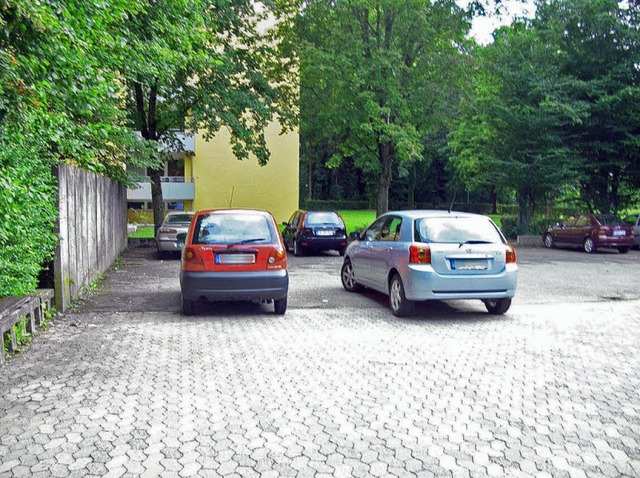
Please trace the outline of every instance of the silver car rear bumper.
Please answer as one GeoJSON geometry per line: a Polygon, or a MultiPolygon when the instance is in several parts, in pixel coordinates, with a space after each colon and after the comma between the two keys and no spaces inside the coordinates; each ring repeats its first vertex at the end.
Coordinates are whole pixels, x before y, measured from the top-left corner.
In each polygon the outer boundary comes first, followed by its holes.
{"type": "Polygon", "coordinates": [[[473,299],[509,298],[515,295],[517,283],[517,264],[507,264],[504,270],[499,274],[483,275],[474,274],[464,275],[440,275],[429,265],[411,265],[402,277],[406,299],[419,301],[426,300],[473,299]]]}

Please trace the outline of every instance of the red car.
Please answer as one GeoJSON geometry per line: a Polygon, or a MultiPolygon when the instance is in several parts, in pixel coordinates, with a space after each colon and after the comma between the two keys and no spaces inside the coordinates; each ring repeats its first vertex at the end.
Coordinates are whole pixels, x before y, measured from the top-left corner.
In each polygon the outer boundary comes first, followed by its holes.
{"type": "Polygon", "coordinates": [[[246,209],[218,209],[197,211],[184,240],[185,245],[182,251],[180,279],[182,298],[182,311],[185,316],[195,313],[197,303],[202,300],[221,301],[240,301],[273,302],[275,314],[284,314],[287,306],[288,284],[287,257],[283,241],[273,216],[266,211],[246,209]]]}
{"type": "Polygon", "coordinates": [[[546,247],[551,248],[557,245],[581,247],[586,253],[594,253],[599,248],[615,248],[621,253],[627,253],[634,244],[633,228],[614,215],[600,214],[580,214],[582,215],[571,216],[564,221],[548,228],[542,237],[546,247]]]}

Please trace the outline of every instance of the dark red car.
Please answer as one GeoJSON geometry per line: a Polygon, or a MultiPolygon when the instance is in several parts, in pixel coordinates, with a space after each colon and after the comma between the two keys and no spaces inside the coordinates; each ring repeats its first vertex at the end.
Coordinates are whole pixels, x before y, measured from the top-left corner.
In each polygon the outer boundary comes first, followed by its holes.
{"type": "Polygon", "coordinates": [[[574,216],[570,216],[565,220],[547,229],[543,236],[543,240],[546,247],[551,248],[556,246],[570,246],[581,247],[586,253],[594,253],[599,248],[615,248],[621,253],[627,253],[634,244],[633,228],[614,215],[600,214],[581,214],[574,216]]]}

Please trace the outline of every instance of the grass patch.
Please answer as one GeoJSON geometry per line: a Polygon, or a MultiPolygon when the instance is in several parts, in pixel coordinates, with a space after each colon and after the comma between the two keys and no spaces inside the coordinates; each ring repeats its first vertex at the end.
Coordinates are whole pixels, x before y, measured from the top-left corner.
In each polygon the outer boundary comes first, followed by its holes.
{"type": "Polygon", "coordinates": [[[345,222],[346,228],[348,233],[356,231],[362,231],[368,227],[376,218],[376,211],[372,210],[340,210],[339,212],[345,222]]]}
{"type": "Polygon", "coordinates": [[[154,226],[139,226],[135,232],[129,234],[128,238],[145,239],[151,239],[155,237],[154,232],[154,226]]]}
{"type": "Polygon", "coordinates": [[[502,227],[501,222],[501,216],[499,215],[489,215],[490,218],[494,221],[497,226],[501,228],[502,227]]]}
{"type": "MultiPolygon", "coordinates": [[[[343,210],[339,211],[345,222],[348,233],[355,231],[362,231],[368,227],[376,218],[376,211],[372,210],[343,210]]],[[[499,228],[501,226],[501,215],[489,215],[499,228]]]]}

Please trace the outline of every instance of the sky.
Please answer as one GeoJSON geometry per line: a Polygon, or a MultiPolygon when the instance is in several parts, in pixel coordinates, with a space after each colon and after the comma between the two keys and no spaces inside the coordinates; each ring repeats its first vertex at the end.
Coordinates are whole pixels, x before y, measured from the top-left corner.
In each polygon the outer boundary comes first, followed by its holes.
{"type": "MultiPolygon", "coordinates": [[[[493,31],[501,26],[510,24],[514,18],[527,17],[532,18],[535,13],[535,6],[532,0],[503,0],[503,12],[498,16],[494,9],[487,7],[487,15],[483,17],[478,17],[474,19],[470,35],[476,39],[481,44],[487,44],[492,42],[492,35],[493,31]]],[[[459,3],[466,4],[466,0],[459,3]]]]}

